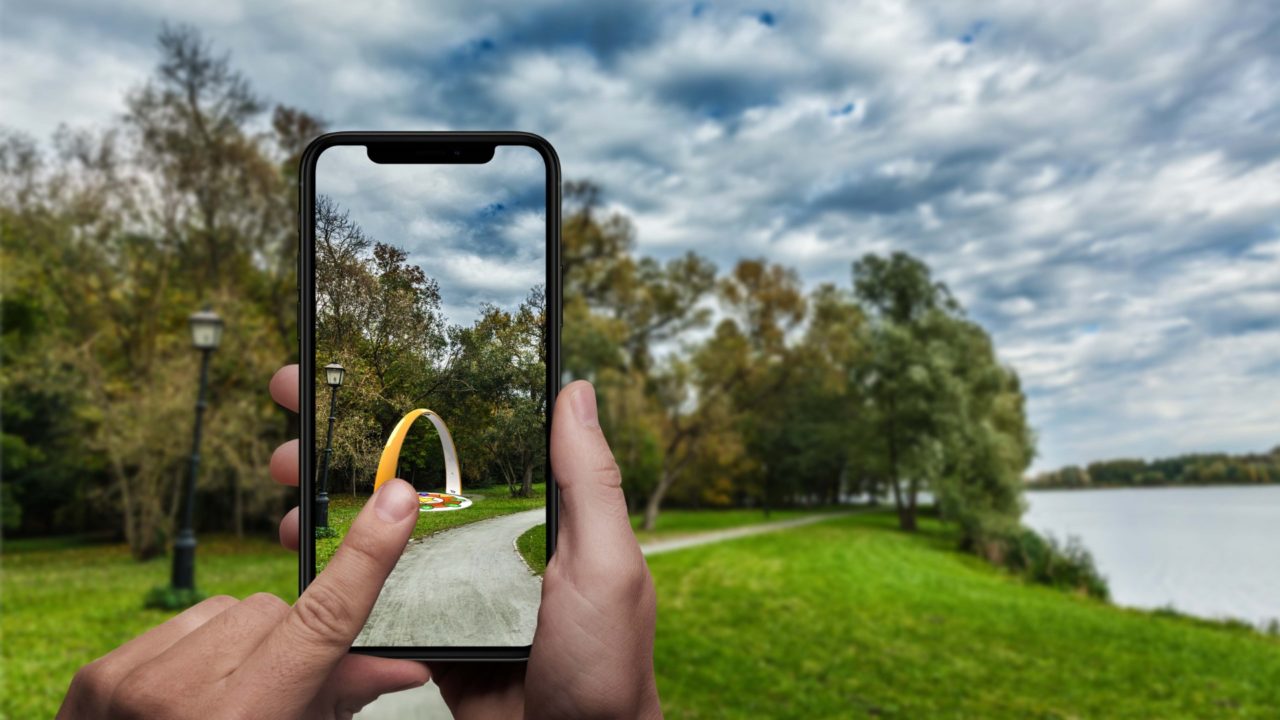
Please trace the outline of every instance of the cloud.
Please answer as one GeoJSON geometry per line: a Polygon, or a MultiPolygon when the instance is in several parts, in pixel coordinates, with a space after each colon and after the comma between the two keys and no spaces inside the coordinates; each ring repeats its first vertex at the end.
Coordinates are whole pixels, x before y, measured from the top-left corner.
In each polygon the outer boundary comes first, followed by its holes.
{"type": "Polygon", "coordinates": [[[374,240],[402,248],[416,265],[439,283],[444,313],[450,324],[472,324],[485,303],[514,310],[545,277],[545,165],[535,150],[524,147],[501,147],[489,163],[482,165],[382,165],[371,162],[362,146],[341,146],[327,149],[317,161],[317,191],[330,197],[374,240]]]}
{"type": "MultiPolygon", "coordinates": [[[[1194,449],[1261,449],[1280,442],[1280,427],[1259,400],[1280,391],[1276,318],[1280,317],[1280,84],[1280,8],[1268,3],[1174,1],[1128,4],[1090,0],[1053,6],[1002,0],[937,4],[827,1],[787,7],[728,2],[443,2],[427,7],[390,0],[377,5],[273,6],[236,2],[202,6],[136,2],[108,9],[86,0],[53,0],[8,10],[0,35],[6,122],[42,136],[59,120],[90,121],[120,112],[119,92],[146,77],[160,20],[192,22],[234,57],[264,96],[319,112],[340,128],[519,128],[544,134],[558,147],[567,176],[600,181],[610,206],[634,217],[640,251],[666,258],[695,248],[725,268],[741,256],[764,256],[797,268],[807,283],[848,283],[851,261],[867,251],[907,250],[924,257],[993,335],[1001,356],[1021,372],[1041,444],[1040,467],[1126,455],[1155,455],[1194,449]]],[[[460,263],[453,271],[460,289],[468,278],[516,271],[460,263]]],[[[462,206],[461,190],[440,188],[435,199],[479,213],[489,203],[462,206]]],[[[468,220],[440,214],[426,233],[468,220]]],[[[496,249],[508,241],[502,233],[488,233],[496,249]]]]}

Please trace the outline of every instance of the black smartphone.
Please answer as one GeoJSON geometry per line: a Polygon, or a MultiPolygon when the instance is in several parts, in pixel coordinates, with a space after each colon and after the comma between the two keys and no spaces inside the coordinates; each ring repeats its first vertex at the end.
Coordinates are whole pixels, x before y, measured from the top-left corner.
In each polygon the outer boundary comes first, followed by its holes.
{"type": "Polygon", "coordinates": [[[419,492],[418,524],[351,651],[424,660],[518,660],[528,658],[541,598],[541,573],[555,548],[557,495],[549,461],[550,420],[559,378],[561,313],[559,161],[550,143],[535,135],[513,132],[344,132],[324,135],[311,143],[301,159],[299,297],[301,454],[300,589],[304,590],[337,550],[355,513],[386,480],[402,477],[419,492]]]}

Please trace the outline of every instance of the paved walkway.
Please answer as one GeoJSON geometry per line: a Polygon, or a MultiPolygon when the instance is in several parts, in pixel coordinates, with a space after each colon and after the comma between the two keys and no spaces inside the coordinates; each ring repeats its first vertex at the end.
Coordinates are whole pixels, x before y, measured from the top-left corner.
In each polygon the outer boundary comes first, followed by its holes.
{"type": "Polygon", "coordinates": [[[827,521],[855,514],[856,511],[820,513],[789,520],[771,522],[732,528],[718,531],[703,532],[688,536],[650,542],[641,546],[642,552],[647,556],[745,537],[788,529],[827,521]]]}
{"type": "Polygon", "coordinates": [[[545,510],[537,509],[499,516],[444,531],[408,545],[385,584],[356,645],[421,646],[441,643],[441,622],[448,622],[450,644],[470,646],[500,646],[527,645],[532,641],[541,594],[541,579],[533,575],[515,550],[514,541],[529,528],[545,522],[545,510]]]}

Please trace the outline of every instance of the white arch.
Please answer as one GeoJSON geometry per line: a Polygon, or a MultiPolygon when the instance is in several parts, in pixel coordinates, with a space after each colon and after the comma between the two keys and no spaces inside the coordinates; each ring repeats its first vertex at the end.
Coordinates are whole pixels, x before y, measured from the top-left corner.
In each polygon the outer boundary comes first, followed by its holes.
{"type": "Polygon", "coordinates": [[[431,410],[419,408],[407,413],[397,424],[388,438],[380,459],[374,485],[375,492],[381,485],[395,476],[402,445],[409,428],[418,417],[425,415],[435,427],[440,438],[445,462],[446,492],[450,494],[461,495],[460,468],[456,449],[450,432],[441,418],[431,410]]]}

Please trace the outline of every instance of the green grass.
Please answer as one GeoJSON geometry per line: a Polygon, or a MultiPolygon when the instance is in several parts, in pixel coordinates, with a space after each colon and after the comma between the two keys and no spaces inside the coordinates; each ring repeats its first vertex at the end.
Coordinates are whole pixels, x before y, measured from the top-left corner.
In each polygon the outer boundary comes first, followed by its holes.
{"type": "MultiPolygon", "coordinates": [[[[420,513],[412,538],[422,538],[443,530],[498,516],[545,506],[545,483],[534,483],[532,496],[528,498],[513,498],[505,486],[497,486],[481,490],[469,491],[464,495],[473,501],[473,505],[462,510],[420,513]]],[[[331,538],[316,538],[317,573],[325,567],[340,543],[351,523],[368,498],[345,495],[331,495],[329,510],[330,527],[337,533],[331,538]]]]}
{"type": "Polygon", "coordinates": [[[825,510],[797,510],[793,509],[773,510],[767,518],[762,510],[752,509],[698,510],[684,510],[675,509],[663,511],[659,516],[656,528],[652,531],[642,531],[643,515],[639,514],[631,516],[631,524],[640,543],[697,534],[704,532],[792,519],[825,510]]]}
{"type": "MultiPolygon", "coordinates": [[[[87,545],[75,548],[52,542],[5,542],[3,560],[3,611],[0,615],[3,686],[0,690],[0,718],[45,718],[54,716],[74,672],[82,665],[177,613],[143,609],[143,599],[150,588],[168,583],[171,563],[167,556],[144,563],[133,562],[124,545],[87,545]]],[[[257,591],[269,591],[293,602],[297,588],[297,555],[281,548],[274,540],[201,536],[197,550],[197,584],[205,595],[228,594],[242,598],[257,591]]]]}
{"type": "MultiPolygon", "coordinates": [[[[672,718],[1271,718],[1280,702],[1280,641],[1242,628],[1169,615],[1126,610],[1022,581],[954,550],[954,540],[931,520],[914,536],[898,532],[890,515],[862,515],[648,558],[659,594],[656,666],[666,714],[672,718]]],[[[141,608],[145,591],[168,580],[168,559],[135,564],[121,545],[6,544],[4,556],[0,717],[51,717],[75,669],[173,614],[141,608]]],[[[242,596],[264,590],[295,598],[295,557],[266,540],[200,539],[197,576],[203,593],[242,596]]],[[[675,524],[685,532],[731,526],[720,517],[682,518],[675,524]]],[[[541,525],[519,538],[520,551],[544,547],[541,525]]]]}
{"type": "Polygon", "coordinates": [[[516,541],[517,549],[530,568],[536,574],[540,576],[544,575],[547,564],[546,549],[546,524],[541,524],[531,528],[523,533],[516,541]]]}
{"type": "Polygon", "coordinates": [[[656,666],[666,714],[671,718],[1174,718],[1273,717],[1280,706],[1280,642],[1257,633],[1120,608],[1023,582],[953,549],[953,541],[930,520],[916,537],[895,531],[893,517],[875,513],[648,558],[659,596],[656,666]]]}

